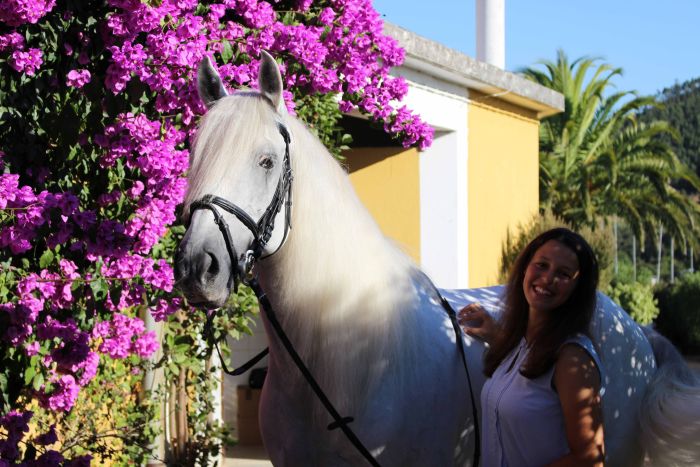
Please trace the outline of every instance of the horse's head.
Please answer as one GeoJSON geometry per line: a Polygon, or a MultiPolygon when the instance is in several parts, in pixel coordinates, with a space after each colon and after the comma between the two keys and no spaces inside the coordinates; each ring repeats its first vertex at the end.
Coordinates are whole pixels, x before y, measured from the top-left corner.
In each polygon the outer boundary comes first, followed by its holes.
{"type": "Polygon", "coordinates": [[[209,109],[199,127],[192,153],[183,217],[189,226],[176,254],[175,269],[177,284],[191,303],[212,306],[222,306],[244,272],[250,256],[266,256],[277,250],[285,240],[289,225],[289,206],[291,194],[291,172],[289,157],[289,132],[285,123],[287,117],[282,94],[282,80],[276,61],[263,51],[258,81],[260,92],[245,91],[228,95],[218,74],[207,58],[199,65],[197,83],[200,96],[209,109]]]}

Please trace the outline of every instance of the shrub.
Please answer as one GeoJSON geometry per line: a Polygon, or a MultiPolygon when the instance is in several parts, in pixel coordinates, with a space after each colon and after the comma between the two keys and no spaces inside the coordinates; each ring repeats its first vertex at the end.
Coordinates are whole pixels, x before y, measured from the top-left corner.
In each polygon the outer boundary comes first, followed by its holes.
{"type": "Polygon", "coordinates": [[[614,281],[605,291],[610,297],[614,301],[622,307],[638,323],[642,325],[647,325],[652,323],[659,313],[658,302],[654,295],[653,289],[651,285],[643,284],[638,282],[624,283],[614,281]]]}
{"type": "Polygon", "coordinates": [[[656,270],[654,265],[643,261],[640,255],[637,259],[637,269],[635,275],[634,266],[630,257],[626,252],[621,252],[619,255],[619,268],[618,273],[615,277],[614,281],[621,283],[626,283],[639,282],[639,283],[651,285],[656,276],[656,270]]]}
{"type": "Polygon", "coordinates": [[[655,323],[658,330],[669,338],[685,353],[700,353],[700,271],[689,274],[685,274],[673,284],[667,285],[657,293],[660,311],[655,323]]]}
{"type": "MultiPolygon", "coordinates": [[[[499,281],[505,284],[511,267],[518,255],[530,241],[540,234],[555,227],[564,227],[574,230],[570,225],[558,218],[550,210],[534,216],[529,222],[518,226],[516,236],[509,231],[502,247],[499,275],[499,281]]],[[[602,226],[595,230],[586,227],[578,231],[590,244],[597,258],[600,270],[599,289],[604,291],[612,280],[613,270],[613,237],[609,228],[602,226]]]]}
{"type": "MultiPolygon", "coordinates": [[[[30,437],[27,422],[41,423],[56,414],[58,436],[71,433],[64,424],[84,388],[109,376],[118,361],[137,373],[162,368],[168,378],[191,383],[176,384],[178,391],[201,390],[187,407],[191,446],[200,443],[194,453],[182,453],[188,461],[202,458],[218,448],[209,442],[221,434],[205,419],[210,407],[205,399],[214,377],[206,364],[211,349],[200,345],[205,314],[192,311],[173,289],[173,273],[170,261],[183,229],[175,226],[178,205],[183,199],[191,136],[204,107],[197,96],[193,77],[197,64],[206,56],[212,57],[229,89],[255,85],[260,50],[267,49],[281,60],[287,107],[309,122],[325,143],[338,145],[348,141],[336,124],[341,111],[360,110],[405,145],[429,146],[433,130],[399,103],[408,90],[404,79],[388,75],[390,67],[400,64],[405,56],[396,41],[382,34],[382,21],[369,0],[223,0],[219,2],[188,0],[11,0],[0,3],[0,438],[0,457],[7,462],[48,458],[56,461],[65,454],[83,456],[79,451],[58,453],[42,438],[30,437]],[[166,327],[164,343],[143,323],[147,313],[166,327]],[[161,343],[163,358],[150,361],[161,343]]],[[[238,310],[229,318],[217,319],[216,340],[245,329],[246,319],[238,310]]],[[[121,408],[130,412],[149,413],[125,394],[121,408]]],[[[121,378],[137,394],[139,377],[121,378]]],[[[88,440],[85,455],[102,448],[88,440]]],[[[110,397],[95,390],[95,398],[110,397]]],[[[130,424],[130,415],[118,419],[130,424]]],[[[153,435],[147,429],[137,436],[153,435]]]]}

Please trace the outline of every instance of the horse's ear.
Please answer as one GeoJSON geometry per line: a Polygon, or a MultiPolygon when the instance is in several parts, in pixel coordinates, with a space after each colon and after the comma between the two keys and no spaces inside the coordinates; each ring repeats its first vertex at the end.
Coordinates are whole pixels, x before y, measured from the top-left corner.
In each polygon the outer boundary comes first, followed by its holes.
{"type": "Polygon", "coordinates": [[[212,106],[217,100],[227,95],[228,95],[219,74],[214,68],[209,58],[210,57],[205,57],[199,64],[197,72],[197,83],[199,96],[208,108],[212,106]]]}
{"type": "Polygon", "coordinates": [[[282,78],[277,63],[270,54],[263,50],[261,53],[261,59],[258,80],[258,84],[260,92],[271,101],[273,105],[279,112],[286,113],[286,106],[283,99],[282,93],[283,89],[282,78]]]}

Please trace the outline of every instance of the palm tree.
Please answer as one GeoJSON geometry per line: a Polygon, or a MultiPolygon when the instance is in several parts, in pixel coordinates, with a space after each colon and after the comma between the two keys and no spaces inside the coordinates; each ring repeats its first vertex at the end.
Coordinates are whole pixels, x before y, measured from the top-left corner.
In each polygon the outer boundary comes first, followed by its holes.
{"type": "Polygon", "coordinates": [[[628,223],[636,236],[643,240],[645,234],[654,234],[661,225],[671,235],[679,240],[698,243],[692,229],[700,219],[697,203],[671,186],[671,181],[682,179],[699,188],[700,181],[692,171],[682,164],[661,135],[676,135],[666,122],[639,123],[636,116],[645,107],[661,105],[652,97],[641,97],[632,92],[605,93],[613,86],[611,80],[622,73],[622,69],[598,63],[598,59],[583,57],[570,63],[565,53],[559,50],[556,62],[543,61],[544,70],[529,68],[522,71],[526,77],[563,94],[565,98],[565,112],[543,120],[540,129],[540,201],[542,209],[550,209],[575,227],[588,226],[594,228],[599,221],[620,218],[628,223]]]}
{"type": "Polygon", "coordinates": [[[614,216],[623,218],[632,228],[633,232],[643,240],[645,234],[655,234],[661,225],[672,237],[684,242],[689,241],[693,244],[697,242],[696,236],[693,231],[700,217],[697,203],[684,193],[674,188],[670,182],[677,180],[685,180],[693,186],[700,186],[697,176],[687,167],[682,164],[671,149],[659,136],[676,133],[664,122],[640,123],[635,120],[630,120],[623,130],[618,131],[608,148],[600,157],[598,171],[599,179],[593,184],[599,186],[601,194],[597,213],[607,217],[614,216]]]}

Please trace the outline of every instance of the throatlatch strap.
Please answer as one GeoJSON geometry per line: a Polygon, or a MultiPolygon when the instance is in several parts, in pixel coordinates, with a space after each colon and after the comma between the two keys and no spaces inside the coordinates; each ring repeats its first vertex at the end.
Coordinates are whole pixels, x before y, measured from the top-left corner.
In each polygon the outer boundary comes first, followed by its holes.
{"type": "Polygon", "coordinates": [[[211,346],[213,345],[219,357],[222,369],[226,374],[233,376],[237,376],[245,373],[269,353],[269,348],[266,348],[248,361],[234,370],[230,370],[226,364],[217,342],[216,344],[214,333],[212,327],[212,322],[215,314],[211,313],[207,318],[204,331],[208,338],[211,346]]]}

